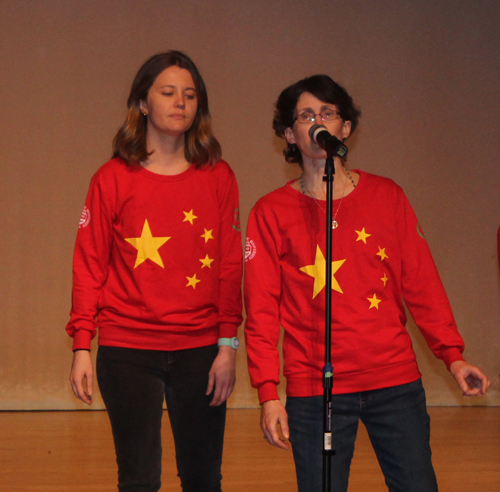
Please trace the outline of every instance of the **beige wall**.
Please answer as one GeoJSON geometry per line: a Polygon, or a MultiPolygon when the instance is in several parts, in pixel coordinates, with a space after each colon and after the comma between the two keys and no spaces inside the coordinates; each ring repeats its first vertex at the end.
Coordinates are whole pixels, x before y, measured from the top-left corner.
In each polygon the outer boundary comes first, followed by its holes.
{"type": "MultiPolygon", "coordinates": [[[[304,76],[320,72],[329,74],[346,86],[363,111],[360,129],[350,142],[350,166],[393,178],[404,188],[424,228],[466,344],[466,358],[482,367],[495,384],[491,393],[481,400],[463,400],[441,362],[435,360],[416,333],[415,344],[431,405],[500,404],[499,372],[500,326],[499,270],[496,255],[496,231],[500,223],[500,174],[498,170],[499,143],[500,3],[489,1],[448,0],[309,1],[287,0],[140,1],[132,0],[4,0],[0,3],[1,85],[0,272],[0,409],[68,409],[84,407],[71,394],[67,380],[71,358],[71,342],[64,332],[70,306],[72,248],[86,191],[92,174],[109,157],[111,141],[124,116],[125,102],[133,76],[144,59],[157,52],[172,48],[186,51],[197,63],[207,83],[215,131],[240,183],[243,224],[255,200],[298,174],[294,168],[284,164],[271,129],[272,106],[280,90],[304,76]]],[[[257,401],[246,374],[244,349],[238,355],[238,385],[230,402],[232,406],[255,406],[257,401]]],[[[97,396],[95,408],[103,407],[97,396]]]]}

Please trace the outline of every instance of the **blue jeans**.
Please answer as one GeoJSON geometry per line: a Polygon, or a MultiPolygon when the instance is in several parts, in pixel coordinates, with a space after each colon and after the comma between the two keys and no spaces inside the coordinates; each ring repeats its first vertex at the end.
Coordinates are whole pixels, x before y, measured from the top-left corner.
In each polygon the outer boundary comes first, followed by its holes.
{"type": "MultiPolygon", "coordinates": [[[[414,382],[394,387],[351,394],[333,395],[332,402],[332,446],[336,453],[331,459],[332,467],[332,492],[347,492],[350,466],[353,455],[359,420],[366,426],[372,444],[390,492],[436,492],[438,488],[431,460],[430,437],[430,420],[426,408],[425,393],[420,379],[414,382]]],[[[322,492],[323,404],[323,396],[318,397],[287,397],[286,409],[289,419],[290,437],[296,469],[299,492],[322,492]]]]}
{"type": "Polygon", "coordinates": [[[206,396],[209,370],[218,352],[217,345],[176,351],[158,351],[99,346],[96,365],[99,386],[111,423],[118,465],[118,490],[122,492],[157,492],[161,486],[161,461],[162,455],[161,436],[162,406],[165,397],[175,444],[177,468],[183,492],[221,492],[221,467],[226,408],[225,403],[216,407],[208,406],[214,394],[206,396]]]}

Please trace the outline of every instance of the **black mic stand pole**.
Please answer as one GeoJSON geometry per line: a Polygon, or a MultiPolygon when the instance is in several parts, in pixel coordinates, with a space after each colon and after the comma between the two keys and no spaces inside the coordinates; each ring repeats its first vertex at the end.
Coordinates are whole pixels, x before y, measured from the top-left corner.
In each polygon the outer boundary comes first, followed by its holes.
{"type": "Polygon", "coordinates": [[[333,367],[331,363],[331,327],[332,289],[332,207],[333,185],[335,171],[334,164],[334,156],[328,155],[325,166],[325,174],[323,179],[327,184],[327,189],[326,200],[327,204],[326,223],[326,288],[325,295],[326,299],[325,304],[325,364],[323,368],[324,409],[323,436],[323,492],[331,492],[331,457],[335,455],[335,451],[332,447],[332,399],[333,377],[333,367]]]}

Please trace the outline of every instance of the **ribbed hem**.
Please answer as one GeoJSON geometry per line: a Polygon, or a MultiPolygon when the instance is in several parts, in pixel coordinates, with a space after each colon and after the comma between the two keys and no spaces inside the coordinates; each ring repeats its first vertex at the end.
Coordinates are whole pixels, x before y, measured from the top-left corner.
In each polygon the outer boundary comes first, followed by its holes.
{"type": "MultiPolygon", "coordinates": [[[[415,381],[421,377],[421,375],[415,362],[379,369],[374,371],[356,374],[336,374],[334,371],[332,394],[344,394],[358,392],[368,391],[401,385],[415,381]]],[[[286,396],[297,397],[319,396],[323,394],[323,384],[321,379],[310,380],[312,378],[292,377],[287,377],[286,396]]]]}
{"type": "Polygon", "coordinates": [[[99,331],[99,345],[112,346],[149,350],[160,350],[164,351],[181,350],[206,346],[208,345],[217,344],[219,336],[217,327],[214,326],[210,327],[191,331],[167,332],[163,332],[156,330],[130,329],[115,327],[102,327],[99,331]]]}

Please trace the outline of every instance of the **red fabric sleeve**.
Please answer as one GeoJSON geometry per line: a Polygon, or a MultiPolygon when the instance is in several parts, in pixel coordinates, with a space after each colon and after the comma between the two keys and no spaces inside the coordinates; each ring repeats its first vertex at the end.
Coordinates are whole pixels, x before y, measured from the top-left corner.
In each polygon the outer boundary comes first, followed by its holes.
{"type": "Polygon", "coordinates": [[[107,277],[112,237],[111,223],[112,219],[111,215],[112,205],[109,198],[112,194],[105,191],[98,172],[92,179],[85,203],[85,205],[76,240],[73,262],[73,284],[71,318],[66,327],[68,334],[73,337],[73,350],[82,349],[90,349],[90,343],[96,334],[96,318],[98,302],[107,277]]]}
{"type": "Polygon", "coordinates": [[[226,165],[227,173],[221,173],[221,178],[218,188],[220,215],[221,213],[220,235],[221,241],[219,246],[221,259],[220,266],[220,283],[219,288],[220,295],[218,320],[219,332],[219,338],[231,338],[237,336],[237,330],[243,319],[241,315],[242,309],[241,284],[242,274],[242,259],[241,230],[239,218],[239,196],[237,183],[233,171],[226,165]]]}
{"type": "Polygon", "coordinates": [[[281,276],[277,244],[279,236],[255,209],[250,214],[247,231],[247,247],[245,269],[245,303],[247,314],[245,333],[249,372],[252,386],[257,389],[260,403],[270,400],[279,399],[276,387],[279,383],[280,359],[278,348],[280,333],[279,309],[281,290],[281,276]]]}
{"type": "Polygon", "coordinates": [[[464,343],[458,331],[449,302],[424,236],[411,205],[401,191],[396,212],[396,219],[402,256],[402,293],[406,304],[430,348],[436,357],[444,361],[448,368],[452,362],[463,359],[464,343]]]}

